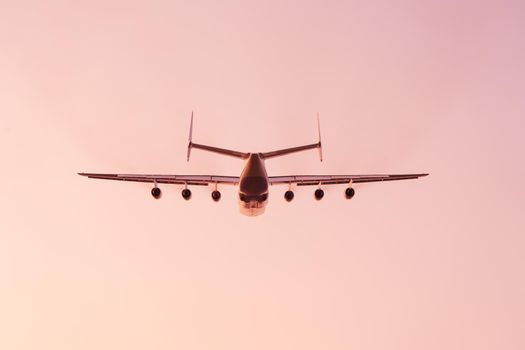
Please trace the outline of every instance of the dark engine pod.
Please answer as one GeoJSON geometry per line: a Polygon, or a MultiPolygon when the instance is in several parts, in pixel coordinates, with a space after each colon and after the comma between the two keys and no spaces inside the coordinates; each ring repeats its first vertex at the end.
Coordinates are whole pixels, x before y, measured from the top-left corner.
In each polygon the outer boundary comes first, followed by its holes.
{"type": "Polygon", "coordinates": [[[155,199],[159,199],[161,197],[162,193],[162,192],[159,187],[154,187],[153,189],[152,187],[151,194],[155,199]]]}
{"type": "Polygon", "coordinates": [[[183,189],[181,193],[183,198],[186,200],[189,200],[190,199],[192,194],[190,190],[186,188],[184,189],[183,189]]]}
{"type": "Polygon", "coordinates": [[[294,196],[294,192],[290,190],[287,190],[284,195],[285,200],[289,202],[293,200],[294,196]]]}
{"type": "Polygon", "coordinates": [[[322,199],[324,195],[324,191],[323,190],[319,188],[320,189],[317,189],[314,193],[315,198],[316,200],[320,200],[322,199]]]}
{"type": "Polygon", "coordinates": [[[221,197],[221,193],[217,190],[214,190],[211,195],[212,199],[216,202],[218,202],[219,201],[221,197]]]}
{"type": "Polygon", "coordinates": [[[353,188],[349,187],[345,190],[345,195],[347,199],[351,199],[355,194],[355,190],[353,188]]]}

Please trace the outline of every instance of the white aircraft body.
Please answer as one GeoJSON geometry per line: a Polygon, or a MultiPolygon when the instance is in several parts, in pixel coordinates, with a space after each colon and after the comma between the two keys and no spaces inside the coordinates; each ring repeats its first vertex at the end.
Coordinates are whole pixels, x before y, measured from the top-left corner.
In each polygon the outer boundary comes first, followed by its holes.
{"type": "Polygon", "coordinates": [[[353,198],[355,192],[351,184],[359,183],[415,179],[429,174],[386,174],[364,175],[306,175],[268,176],[265,166],[265,160],[271,158],[311,149],[318,149],[321,162],[322,158],[321,138],[318,118],[318,127],[319,139],[317,143],[262,153],[247,153],[194,143],[192,140],[193,120],[192,112],[190,127],[189,141],[187,153],[187,161],[189,161],[191,149],[194,148],[239,158],[246,161],[241,176],[189,175],[164,175],[142,174],[116,174],[78,173],[89,178],[152,183],[154,187],[150,192],[155,199],[159,199],[162,193],[157,184],[175,184],[184,185],[181,196],[188,201],[191,197],[191,192],[188,186],[195,185],[205,186],[210,185],[215,186],[211,196],[214,201],[220,201],[221,195],[217,188],[218,184],[239,185],[239,204],[241,213],[250,216],[256,216],[263,213],[268,202],[268,190],[270,185],[283,184],[290,186],[283,196],[287,201],[291,201],[295,195],[291,188],[293,184],[300,186],[318,186],[314,193],[315,199],[320,200],[324,197],[324,192],[321,187],[325,185],[342,184],[349,184],[344,193],[347,199],[353,198]]]}

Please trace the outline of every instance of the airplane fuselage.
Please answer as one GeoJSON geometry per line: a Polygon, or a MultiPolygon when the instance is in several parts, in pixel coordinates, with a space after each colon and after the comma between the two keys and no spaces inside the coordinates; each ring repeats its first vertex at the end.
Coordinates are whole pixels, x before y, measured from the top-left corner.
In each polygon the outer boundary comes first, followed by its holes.
{"type": "Polygon", "coordinates": [[[247,159],[240,177],[239,186],[239,204],[241,213],[248,216],[255,216],[263,214],[268,200],[268,195],[269,181],[265,166],[264,159],[260,153],[250,153],[247,159]]]}

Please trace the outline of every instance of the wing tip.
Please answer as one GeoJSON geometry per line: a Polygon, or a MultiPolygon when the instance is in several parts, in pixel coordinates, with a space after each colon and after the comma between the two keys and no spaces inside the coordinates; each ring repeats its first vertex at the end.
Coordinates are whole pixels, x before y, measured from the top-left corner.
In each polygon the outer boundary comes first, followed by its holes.
{"type": "Polygon", "coordinates": [[[90,178],[118,178],[119,176],[118,174],[114,174],[98,173],[77,173],[78,175],[83,176],[90,178]]]}

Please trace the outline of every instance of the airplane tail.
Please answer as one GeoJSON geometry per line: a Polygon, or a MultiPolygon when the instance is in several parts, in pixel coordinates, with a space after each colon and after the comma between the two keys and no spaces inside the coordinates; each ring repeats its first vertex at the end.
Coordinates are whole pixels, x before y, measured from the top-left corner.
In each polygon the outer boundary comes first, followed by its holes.
{"type": "Polygon", "coordinates": [[[320,121],[319,116],[319,112],[317,112],[317,116],[318,132],[318,136],[319,154],[320,160],[322,163],[323,159],[322,148],[321,138],[320,121]]]}
{"type": "Polygon", "coordinates": [[[249,157],[249,153],[241,152],[236,151],[222,148],[215,147],[201,144],[193,143],[192,139],[193,125],[193,112],[192,110],[190,125],[189,136],[189,140],[187,154],[187,161],[189,161],[192,147],[194,148],[225,155],[232,156],[238,158],[245,159],[249,157]]]}
{"type": "Polygon", "coordinates": [[[323,159],[322,152],[322,148],[320,128],[319,113],[317,114],[318,138],[318,142],[316,143],[295,147],[278,150],[264,153],[262,153],[263,158],[266,159],[280,156],[311,149],[315,149],[315,148],[319,149],[319,155],[321,163],[323,159]]]}
{"type": "Polygon", "coordinates": [[[193,146],[192,141],[193,122],[193,112],[192,110],[191,117],[190,126],[188,143],[187,154],[187,162],[189,162],[192,146],[193,146]]]}

